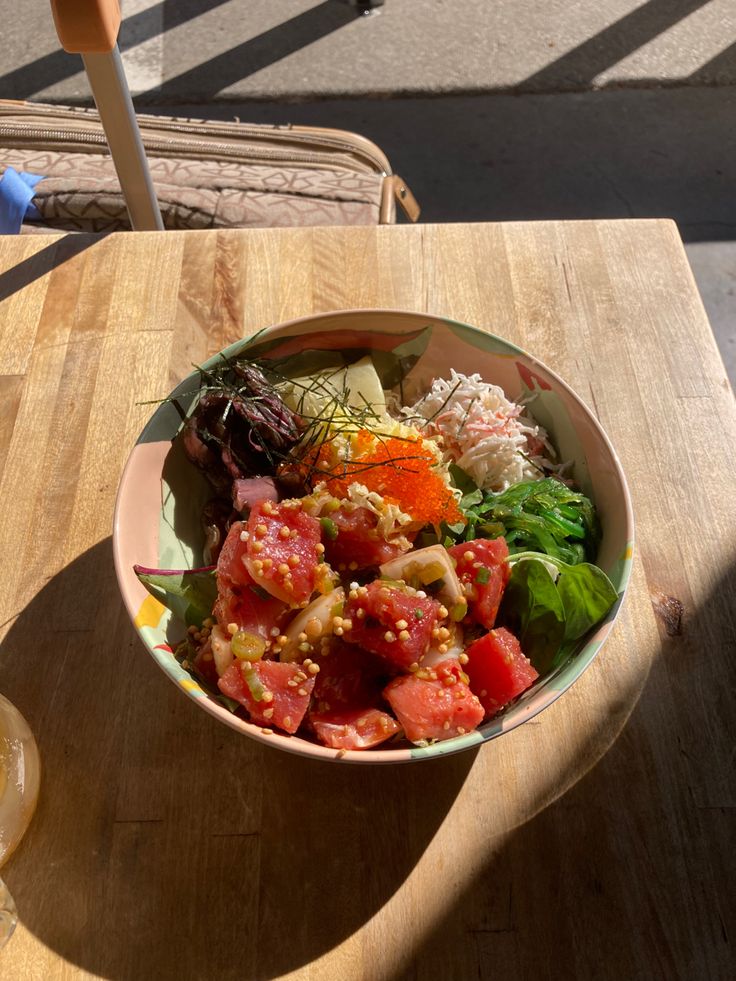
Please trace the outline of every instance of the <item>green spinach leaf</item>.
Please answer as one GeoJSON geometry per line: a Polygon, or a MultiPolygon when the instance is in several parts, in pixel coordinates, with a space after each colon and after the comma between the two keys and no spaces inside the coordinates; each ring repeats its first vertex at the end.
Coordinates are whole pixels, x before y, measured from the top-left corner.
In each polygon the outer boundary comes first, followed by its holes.
{"type": "Polygon", "coordinates": [[[497,622],[506,624],[518,638],[524,653],[530,659],[536,670],[542,673],[550,667],[563,641],[565,634],[565,609],[554,580],[543,563],[536,561],[523,561],[515,565],[506,588],[497,622]]]}
{"type": "Polygon", "coordinates": [[[569,564],[556,557],[536,552],[522,552],[511,557],[512,571],[499,614],[499,622],[508,624],[511,630],[516,629],[523,650],[539,672],[547,670],[571,652],[576,642],[605,617],[618,598],[615,588],[603,571],[590,563],[569,564]]]}
{"type": "Polygon", "coordinates": [[[201,628],[204,620],[210,616],[217,596],[217,589],[214,566],[190,570],[174,570],[152,569],[134,566],[134,570],[139,580],[144,584],[151,594],[161,602],[188,626],[193,625],[201,628]]]}

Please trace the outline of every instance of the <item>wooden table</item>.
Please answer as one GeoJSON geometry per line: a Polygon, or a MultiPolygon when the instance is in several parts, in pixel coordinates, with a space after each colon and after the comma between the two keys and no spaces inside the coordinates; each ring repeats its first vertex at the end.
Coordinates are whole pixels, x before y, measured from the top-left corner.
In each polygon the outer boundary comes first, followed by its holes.
{"type": "Polygon", "coordinates": [[[731,979],[734,967],[734,704],[736,545],[736,419],[733,397],[674,225],[667,221],[634,221],[124,234],[103,238],[38,236],[0,239],[0,436],[2,557],[0,689],[23,711],[37,736],[44,768],[41,800],[29,833],[3,871],[23,921],[0,959],[0,976],[7,981],[67,979],[424,979],[731,979]],[[151,409],[139,403],[163,396],[191,365],[247,332],[310,312],[369,305],[427,311],[493,329],[549,362],[591,404],[616,446],[631,485],[637,522],[637,556],[630,595],[608,645],[581,681],[541,716],[475,752],[406,767],[370,768],[310,762],[252,743],[211,719],[177,691],[146,654],[124,612],[113,572],[110,535],[114,497],[125,458],[151,409]]]}

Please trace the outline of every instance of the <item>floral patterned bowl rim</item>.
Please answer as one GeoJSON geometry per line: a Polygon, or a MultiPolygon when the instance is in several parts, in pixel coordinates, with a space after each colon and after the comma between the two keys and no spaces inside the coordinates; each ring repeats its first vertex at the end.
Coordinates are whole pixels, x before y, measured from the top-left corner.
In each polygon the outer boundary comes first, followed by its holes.
{"type": "MultiPolygon", "coordinates": [[[[270,327],[234,344],[204,363],[209,368],[222,358],[266,349],[271,357],[310,349],[346,350],[371,348],[375,355],[386,350],[401,354],[407,345],[424,347],[407,378],[419,390],[438,374],[448,375],[450,366],[467,374],[478,371],[485,380],[499,384],[510,398],[531,397],[531,412],[553,437],[562,459],[571,461],[575,477],[583,489],[594,497],[604,531],[597,561],[614,584],[619,598],[605,618],[560,666],[543,677],[498,716],[470,733],[424,747],[403,745],[364,751],[337,751],[300,737],[265,731],[230,711],[183,669],[172,653],[171,635],[178,627],[173,615],[145,590],[133,572],[133,565],[185,568],[184,562],[197,563],[193,550],[183,542],[174,508],[190,497],[167,486],[164,474],[181,418],[168,400],[156,409],[129,456],[121,480],[114,515],[113,547],[116,572],[124,602],[142,642],[168,677],[200,707],[231,727],[267,745],[312,758],[372,764],[425,760],[472,748],[513,729],[539,714],[568,689],[591,663],[609,635],[622,604],[631,572],[634,532],[631,501],[623,471],[609,439],[587,406],[559,376],[530,354],[495,334],[446,318],[406,311],[370,309],[315,314],[270,327]]],[[[170,397],[192,402],[199,376],[195,371],[176,387],[170,397]]],[[[190,467],[192,482],[199,475],[190,467]]]]}

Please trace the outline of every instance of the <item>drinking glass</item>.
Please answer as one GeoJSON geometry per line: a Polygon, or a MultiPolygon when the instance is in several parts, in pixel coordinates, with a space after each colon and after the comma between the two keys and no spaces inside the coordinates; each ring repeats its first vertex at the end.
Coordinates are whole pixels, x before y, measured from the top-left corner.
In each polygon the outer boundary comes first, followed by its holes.
{"type": "MultiPolygon", "coordinates": [[[[31,819],[37,802],[40,777],[40,764],[37,747],[31,731],[22,715],[4,696],[0,695],[0,868],[19,843],[31,819]]],[[[2,879],[0,877],[0,949],[10,939],[17,922],[17,914],[15,905],[2,879]]]]}

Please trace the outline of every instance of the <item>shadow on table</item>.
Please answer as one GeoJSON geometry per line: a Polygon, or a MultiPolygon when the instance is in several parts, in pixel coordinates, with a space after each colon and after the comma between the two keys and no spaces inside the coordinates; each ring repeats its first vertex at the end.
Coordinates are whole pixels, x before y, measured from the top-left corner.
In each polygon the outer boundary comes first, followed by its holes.
{"type": "Polygon", "coordinates": [[[619,738],[595,766],[563,796],[498,843],[491,858],[437,922],[427,924],[423,940],[414,951],[406,951],[407,978],[434,977],[449,981],[495,977],[500,963],[505,981],[535,977],[619,979],[651,977],[708,981],[733,977],[733,954],[727,924],[736,899],[732,870],[736,797],[733,752],[736,632],[732,604],[736,591],[736,568],[733,564],[699,610],[685,611],[678,634],[679,601],[658,595],[656,605],[662,621],[662,645],[640,699],[619,738]]]}
{"type": "Polygon", "coordinates": [[[420,766],[366,767],[315,763],[255,744],[216,722],[176,691],[145,652],[125,614],[114,576],[110,539],[90,549],[53,578],[12,624],[0,651],[0,689],[23,711],[37,737],[43,766],[41,798],[28,834],[4,871],[24,925],[49,948],[86,971],[112,979],[275,977],[317,959],[367,922],[402,885],[451,808],[473,764],[473,751],[420,766]]]}
{"type": "Polygon", "coordinates": [[[103,239],[105,235],[71,234],[60,236],[33,254],[0,273],[0,302],[21,291],[29,285],[97,243],[103,239]]]}

